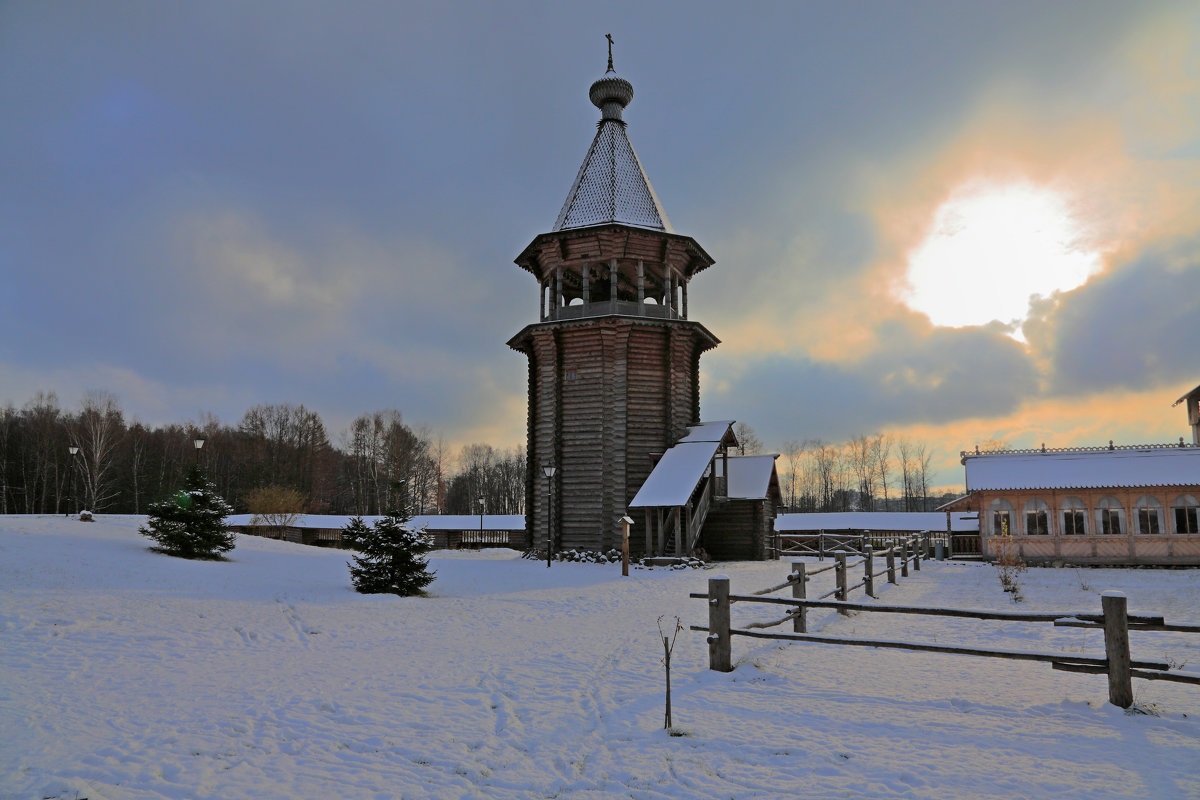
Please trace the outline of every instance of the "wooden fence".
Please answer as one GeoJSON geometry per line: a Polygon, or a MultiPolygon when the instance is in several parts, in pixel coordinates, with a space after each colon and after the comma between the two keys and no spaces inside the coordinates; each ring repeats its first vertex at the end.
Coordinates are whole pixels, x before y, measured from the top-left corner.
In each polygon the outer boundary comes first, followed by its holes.
{"type": "Polygon", "coordinates": [[[821,560],[838,550],[864,556],[866,546],[870,545],[878,551],[888,546],[891,542],[900,538],[918,539],[927,558],[937,543],[942,543],[946,557],[965,556],[977,556],[982,553],[979,532],[958,532],[949,534],[945,531],[923,531],[904,534],[893,532],[874,532],[865,530],[860,533],[846,531],[834,532],[823,531],[813,532],[776,532],[772,538],[769,557],[777,559],[788,556],[816,556],[821,560]]]}
{"type": "MultiPolygon", "coordinates": [[[[999,612],[948,608],[884,606],[845,602],[846,593],[861,586],[871,595],[873,587],[867,580],[853,587],[845,587],[845,555],[841,553],[836,564],[806,574],[803,562],[794,562],[787,582],[749,595],[730,595],[728,578],[710,578],[708,594],[691,593],[690,598],[707,600],[709,607],[709,626],[690,626],[693,631],[708,632],[709,669],[726,672],[732,671],[731,644],[732,636],[943,653],[995,658],[1048,662],[1055,670],[1108,675],[1110,703],[1126,709],[1133,703],[1132,678],[1163,680],[1200,685],[1200,676],[1169,673],[1168,663],[1131,660],[1129,631],[1171,631],[1200,633],[1200,625],[1168,625],[1162,616],[1127,614],[1127,599],[1121,592],[1104,592],[1100,614],[1078,613],[999,612]],[[806,632],[806,612],[807,608],[831,608],[843,613],[852,611],[1032,622],[1051,622],[1055,627],[1103,628],[1106,658],[963,647],[909,642],[812,635],[806,632]],[[783,605],[792,608],[783,618],[770,622],[749,624],[743,629],[731,629],[730,606],[735,602],[783,605]],[[810,601],[805,596],[805,583],[813,574],[837,567],[840,580],[836,589],[810,601]],[[758,630],[783,624],[791,619],[794,633],[769,633],[758,630]],[[794,590],[791,598],[763,596],[789,586],[794,590]],[[838,600],[824,599],[836,593],[838,600]]],[[[866,566],[863,573],[869,574],[872,567],[866,566]]],[[[863,561],[870,563],[870,554],[863,561]]]]}

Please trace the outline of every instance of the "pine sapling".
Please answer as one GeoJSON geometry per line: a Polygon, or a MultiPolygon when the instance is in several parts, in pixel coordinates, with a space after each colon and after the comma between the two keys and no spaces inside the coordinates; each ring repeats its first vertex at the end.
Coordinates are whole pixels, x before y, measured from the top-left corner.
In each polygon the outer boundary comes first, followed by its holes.
{"type": "Polygon", "coordinates": [[[343,547],[356,550],[361,549],[361,541],[371,533],[371,529],[367,525],[361,516],[354,516],[346,526],[341,529],[341,542],[343,547]]]}
{"type": "Polygon", "coordinates": [[[185,477],[184,487],[168,499],[149,505],[149,517],[145,526],[139,528],[139,532],[157,542],[159,550],[168,554],[191,559],[220,559],[222,554],[233,549],[236,543],[236,534],[226,527],[225,518],[233,510],[217,492],[215,485],[208,480],[199,466],[192,466],[185,477]]]}
{"type": "Polygon", "coordinates": [[[355,526],[349,535],[356,538],[356,547],[360,552],[349,565],[353,585],[358,592],[370,594],[389,593],[404,596],[422,594],[425,587],[434,580],[436,573],[429,570],[425,555],[433,548],[429,539],[422,531],[413,530],[405,516],[396,511],[376,520],[371,528],[355,526]]]}

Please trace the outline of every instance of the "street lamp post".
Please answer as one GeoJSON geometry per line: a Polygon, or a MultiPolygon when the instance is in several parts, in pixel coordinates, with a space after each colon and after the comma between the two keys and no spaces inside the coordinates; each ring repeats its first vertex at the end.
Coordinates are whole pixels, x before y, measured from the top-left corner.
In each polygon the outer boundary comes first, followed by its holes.
{"type": "Polygon", "coordinates": [[[199,465],[200,457],[200,452],[206,441],[202,436],[198,435],[193,440],[193,444],[195,449],[196,459],[196,464],[199,465]]]}
{"type": "Polygon", "coordinates": [[[478,500],[479,510],[479,526],[480,534],[479,541],[482,546],[483,540],[484,508],[485,498],[479,496],[478,500]]]}
{"type": "MultiPolygon", "coordinates": [[[[68,449],[71,459],[72,496],[70,497],[75,501],[78,507],[77,489],[76,486],[77,462],[76,458],[79,452],[79,447],[76,445],[70,445],[68,449]]],[[[69,515],[69,512],[64,512],[65,516],[69,515]]]]}
{"type": "Polygon", "coordinates": [[[547,568],[550,568],[551,563],[552,541],[552,480],[556,472],[555,466],[552,463],[548,462],[543,465],[543,471],[547,479],[547,568]]]}

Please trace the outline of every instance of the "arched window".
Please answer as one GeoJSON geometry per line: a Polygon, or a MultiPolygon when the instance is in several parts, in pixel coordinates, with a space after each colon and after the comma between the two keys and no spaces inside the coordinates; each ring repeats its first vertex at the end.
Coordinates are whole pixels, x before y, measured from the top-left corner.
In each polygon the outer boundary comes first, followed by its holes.
{"type": "Polygon", "coordinates": [[[997,499],[990,504],[990,510],[991,536],[1011,535],[1017,533],[1014,526],[1015,516],[1015,509],[1007,500],[997,499]]]}
{"type": "Polygon", "coordinates": [[[1049,517],[1049,507],[1045,500],[1035,498],[1028,501],[1025,506],[1025,533],[1030,536],[1039,535],[1049,535],[1049,529],[1048,523],[1049,517]]]}
{"type": "Polygon", "coordinates": [[[1061,510],[1062,534],[1067,535],[1086,535],[1086,512],[1084,504],[1079,497],[1068,497],[1062,503],[1061,510]]]}
{"type": "Polygon", "coordinates": [[[1096,529],[1101,533],[1107,535],[1121,535],[1124,530],[1124,508],[1117,498],[1110,496],[1105,496],[1097,503],[1096,512],[1096,529]]]}
{"type": "Polygon", "coordinates": [[[1140,497],[1135,505],[1135,512],[1137,516],[1137,533],[1150,535],[1162,533],[1162,510],[1161,505],[1155,497],[1148,495],[1140,497]]]}
{"type": "Polygon", "coordinates": [[[1193,495],[1180,495],[1174,502],[1172,508],[1175,524],[1175,533],[1190,534],[1200,533],[1200,527],[1198,527],[1198,514],[1200,514],[1200,504],[1193,495]]]}

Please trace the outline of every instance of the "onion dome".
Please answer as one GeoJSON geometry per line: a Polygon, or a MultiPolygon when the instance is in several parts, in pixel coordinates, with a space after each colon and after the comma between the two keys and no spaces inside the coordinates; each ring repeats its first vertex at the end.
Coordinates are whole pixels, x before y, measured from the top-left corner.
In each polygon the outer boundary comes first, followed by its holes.
{"type": "Polygon", "coordinates": [[[613,74],[608,74],[591,84],[589,92],[590,101],[602,111],[602,120],[622,121],[622,110],[632,101],[634,93],[633,88],[630,82],[613,74]]]}
{"type": "Polygon", "coordinates": [[[628,138],[622,111],[632,101],[634,92],[630,82],[616,75],[612,66],[610,50],[609,66],[605,75],[591,85],[588,98],[602,112],[597,132],[552,230],[556,231],[613,223],[623,224],[667,232],[674,232],[628,138]]]}

